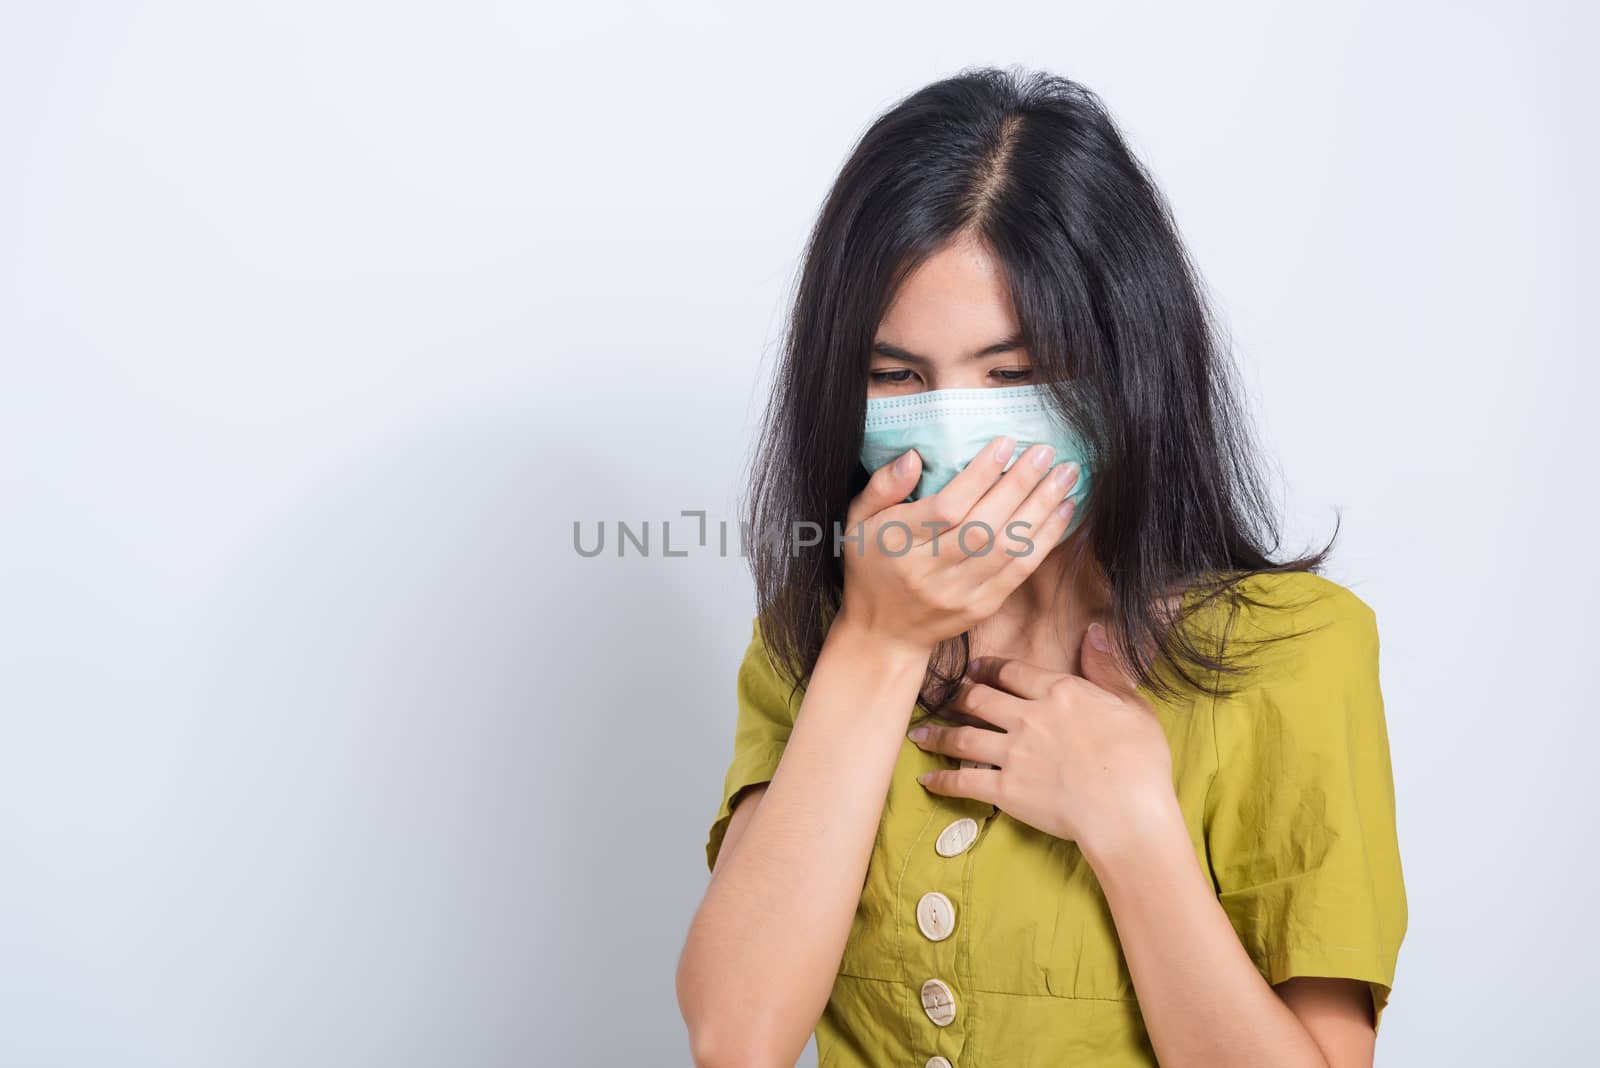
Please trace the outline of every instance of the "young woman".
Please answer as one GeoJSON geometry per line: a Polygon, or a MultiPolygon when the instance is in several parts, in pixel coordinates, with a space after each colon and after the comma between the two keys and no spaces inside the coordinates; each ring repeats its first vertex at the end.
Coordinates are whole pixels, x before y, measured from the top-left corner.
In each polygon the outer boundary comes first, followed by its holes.
{"type": "Polygon", "coordinates": [[[1060,77],[983,68],[931,85],[904,100],[868,129],[841,172],[812,235],[748,508],[759,613],[738,677],[734,754],[706,849],[712,877],[679,961],[677,992],[697,1065],[793,1065],[816,1030],[820,1068],[1181,1065],[1322,1068],[1369,1065],[1407,921],[1373,613],[1353,592],[1317,574],[1328,552],[1276,559],[1276,526],[1224,350],[1164,201],[1093,93],[1060,77]]]}

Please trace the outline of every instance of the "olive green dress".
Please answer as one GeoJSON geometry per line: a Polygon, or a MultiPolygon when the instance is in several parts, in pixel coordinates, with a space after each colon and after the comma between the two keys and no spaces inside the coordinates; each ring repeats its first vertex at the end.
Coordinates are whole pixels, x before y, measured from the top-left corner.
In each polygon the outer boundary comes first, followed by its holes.
{"type": "MultiPolygon", "coordinates": [[[[1295,573],[1251,576],[1244,585],[1255,597],[1293,604],[1288,610],[1240,606],[1228,634],[1245,639],[1307,631],[1249,653],[1257,671],[1234,697],[1152,701],[1171,745],[1175,790],[1195,851],[1246,951],[1269,984],[1300,976],[1346,977],[1368,982],[1379,1019],[1389,998],[1407,920],[1374,612],[1350,590],[1318,575],[1295,573]]],[[[1157,1064],[1107,905],[1094,873],[1074,843],[1039,831],[980,801],[933,794],[915,780],[919,772],[957,765],[956,758],[924,751],[906,739],[894,769],[855,917],[829,1002],[816,1027],[819,1068],[1062,1066],[1148,1066],[1157,1064]]],[[[771,665],[756,627],[738,674],[733,756],[705,850],[713,868],[739,790],[773,778],[800,703],[771,665]]]]}

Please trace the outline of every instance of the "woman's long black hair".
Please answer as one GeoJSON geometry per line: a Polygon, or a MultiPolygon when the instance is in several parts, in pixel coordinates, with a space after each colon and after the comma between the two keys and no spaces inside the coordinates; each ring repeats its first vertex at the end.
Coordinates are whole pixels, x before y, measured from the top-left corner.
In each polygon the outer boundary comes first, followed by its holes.
{"type": "MultiPolygon", "coordinates": [[[[744,510],[760,625],[769,651],[797,685],[810,674],[842,595],[843,572],[829,535],[813,546],[814,530],[833,531],[869,477],[859,460],[872,341],[898,285],[915,267],[956,238],[969,235],[985,243],[1003,267],[1032,365],[1098,458],[1083,520],[1087,541],[1111,586],[1110,634],[1124,660],[1155,693],[1174,694],[1182,687],[1221,693],[1220,676],[1240,672],[1222,643],[1199,640],[1189,627],[1170,625],[1157,608],[1174,588],[1202,591],[1182,620],[1220,597],[1236,605],[1241,581],[1260,572],[1314,571],[1322,565],[1338,533],[1316,554],[1275,563],[1279,534],[1226,348],[1162,193],[1128,148],[1098,95],[1065,77],[1013,68],[974,68],[919,89],[877,119],[859,139],[839,175],[811,232],[744,510]]],[[[921,702],[936,710],[953,695],[970,652],[965,634],[932,659],[921,702]]]]}

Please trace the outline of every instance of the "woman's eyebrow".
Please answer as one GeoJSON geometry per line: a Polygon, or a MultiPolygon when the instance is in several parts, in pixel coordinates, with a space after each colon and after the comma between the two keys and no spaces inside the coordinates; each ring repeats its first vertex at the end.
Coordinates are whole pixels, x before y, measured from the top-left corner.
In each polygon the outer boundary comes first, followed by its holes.
{"type": "MultiPolygon", "coordinates": [[[[933,362],[930,358],[916,354],[887,342],[875,341],[872,347],[874,353],[902,361],[925,366],[933,362]]],[[[1024,342],[1020,335],[1013,335],[994,343],[972,354],[969,359],[980,359],[1017,350],[1025,347],[1024,342]]]]}

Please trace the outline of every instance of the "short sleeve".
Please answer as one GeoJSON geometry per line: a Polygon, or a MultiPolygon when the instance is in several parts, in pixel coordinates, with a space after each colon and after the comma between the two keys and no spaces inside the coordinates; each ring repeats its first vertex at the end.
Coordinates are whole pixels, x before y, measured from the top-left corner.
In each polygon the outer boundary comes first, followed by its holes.
{"type": "Polygon", "coordinates": [[[731,817],[734,802],[741,790],[748,786],[770,781],[778,765],[794,724],[795,715],[803,695],[803,688],[794,690],[770,657],[757,622],[752,625],[752,637],[737,671],[735,688],[736,706],[732,758],[725,776],[721,802],[710,828],[706,849],[708,870],[713,869],[731,817]]]}
{"type": "Polygon", "coordinates": [[[1219,699],[1212,708],[1218,766],[1206,803],[1206,838],[1212,872],[1223,908],[1262,976],[1272,985],[1297,976],[1341,977],[1367,981],[1373,998],[1375,1027],[1390,997],[1398,953],[1407,926],[1407,909],[1397,837],[1394,787],[1379,670],[1379,642],[1375,613],[1349,590],[1319,576],[1305,575],[1305,584],[1315,596],[1291,612],[1251,613],[1256,633],[1302,631],[1262,649],[1260,673],[1235,696],[1219,699]]]}

